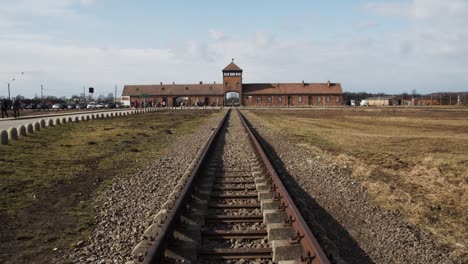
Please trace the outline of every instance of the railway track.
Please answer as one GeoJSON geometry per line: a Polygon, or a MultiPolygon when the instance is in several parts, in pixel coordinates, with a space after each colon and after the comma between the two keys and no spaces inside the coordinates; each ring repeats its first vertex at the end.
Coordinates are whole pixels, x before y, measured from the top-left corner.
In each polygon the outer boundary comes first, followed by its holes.
{"type": "Polygon", "coordinates": [[[229,111],[226,115],[207,143],[205,149],[200,151],[198,160],[190,165],[190,171],[183,178],[159,213],[154,217],[152,225],[146,230],[142,241],[133,249],[134,263],[302,263],[330,263],[294,203],[242,115],[238,110],[229,111]]]}

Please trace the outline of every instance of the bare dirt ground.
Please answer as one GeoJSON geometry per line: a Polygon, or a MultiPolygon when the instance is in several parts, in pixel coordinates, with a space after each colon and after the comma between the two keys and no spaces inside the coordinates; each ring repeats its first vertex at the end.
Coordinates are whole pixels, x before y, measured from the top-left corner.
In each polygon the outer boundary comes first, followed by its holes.
{"type": "Polygon", "coordinates": [[[351,263],[462,263],[466,261],[467,206],[466,201],[468,130],[467,111],[463,109],[435,110],[396,110],[389,109],[364,111],[335,110],[282,111],[268,110],[246,111],[257,130],[265,139],[278,169],[293,180],[290,185],[321,219],[323,227],[336,243],[344,258],[351,263]]]}
{"type": "MultiPolygon", "coordinates": [[[[174,114],[169,111],[136,115],[127,117],[102,120],[95,120],[46,129],[6,146],[0,147],[0,230],[0,263],[63,263],[69,260],[57,260],[62,256],[87,245],[87,240],[101,222],[99,216],[103,213],[98,206],[105,203],[96,196],[114,187],[117,178],[125,178],[136,173],[151,175],[149,170],[141,172],[141,168],[145,168],[156,159],[160,158],[173,149],[179,152],[178,157],[188,159],[192,152],[180,155],[187,147],[177,145],[177,141],[201,130],[208,134],[210,130],[204,127],[209,120],[220,115],[219,111],[201,111],[185,111],[174,114]]],[[[172,166],[183,166],[185,161],[177,162],[177,158],[155,166],[170,171],[172,166]]],[[[184,142],[195,147],[200,139],[196,138],[184,142]]],[[[115,198],[110,204],[120,204],[119,199],[115,198]]],[[[124,193],[118,188],[116,196],[124,193]]],[[[130,228],[126,231],[131,233],[136,231],[130,228]]],[[[133,190],[129,189],[127,193],[132,194],[133,190]]]]}

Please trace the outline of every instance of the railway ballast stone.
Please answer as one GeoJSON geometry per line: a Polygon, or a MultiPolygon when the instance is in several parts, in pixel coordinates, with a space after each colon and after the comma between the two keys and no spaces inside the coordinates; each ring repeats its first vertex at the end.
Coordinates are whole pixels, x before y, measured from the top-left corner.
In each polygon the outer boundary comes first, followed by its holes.
{"type": "Polygon", "coordinates": [[[191,134],[174,137],[174,135],[163,135],[160,140],[171,142],[167,151],[157,158],[150,158],[146,161],[146,165],[142,167],[135,173],[131,175],[122,175],[114,178],[111,186],[96,194],[95,202],[97,206],[96,227],[82,247],[75,248],[71,251],[64,251],[61,259],[53,263],[125,263],[133,261],[132,251],[136,245],[140,243],[145,231],[155,219],[154,215],[158,213],[170,194],[174,189],[199,150],[223,116],[218,114],[210,119],[202,126],[197,129],[191,134]]]}

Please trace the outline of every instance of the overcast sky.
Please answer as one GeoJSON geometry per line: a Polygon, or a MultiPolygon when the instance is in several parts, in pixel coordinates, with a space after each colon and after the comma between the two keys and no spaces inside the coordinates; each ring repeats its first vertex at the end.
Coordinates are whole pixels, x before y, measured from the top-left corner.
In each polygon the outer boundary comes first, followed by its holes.
{"type": "Polygon", "coordinates": [[[108,0],[0,0],[0,96],[7,96],[7,82],[14,78],[11,88],[12,96],[19,94],[29,97],[40,94],[40,84],[44,85],[46,95],[67,96],[81,93],[84,87],[94,86],[97,94],[113,93],[116,84],[120,94],[124,84],[190,83],[222,81],[221,70],[233,59],[244,71],[244,82],[327,82],[341,82],[344,90],[393,93],[410,92],[415,89],[420,93],[443,91],[468,91],[468,0],[412,0],[379,1],[375,0],[331,1],[308,0],[280,1],[266,0],[210,1],[206,0],[188,1],[177,0],[169,1],[141,0],[128,1],[108,0]]]}

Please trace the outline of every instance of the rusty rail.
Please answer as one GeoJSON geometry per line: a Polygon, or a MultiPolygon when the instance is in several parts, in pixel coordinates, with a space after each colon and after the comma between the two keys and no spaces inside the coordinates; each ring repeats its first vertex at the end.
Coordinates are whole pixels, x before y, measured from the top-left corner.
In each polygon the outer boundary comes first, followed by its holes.
{"type": "Polygon", "coordinates": [[[179,197],[176,201],[167,218],[160,230],[155,240],[144,259],[143,264],[161,263],[164,256],[164,253],[173,233],[185,207],[186,202],[190,197],[190,193],[194,185],[195,179],[198,174],[200,168],[204,162],[209,151],[213,145],[214,140],[219,134],[231,110],[228,110],[205,146],[203,151],[196,165],[186,183],[186,184],[179,197]]]}
{"type": "Polygon", "coordinates": [[[291,221],[293,227],[298,233],[298,238],[306,253],[306,257],[303,261],[307,263],[319,264],[328,264],[330,262],[318,243],[301,214],[295,205],[292,199],[289,195],[285,187],[269,160],[262,147],[248,125],[242,113],[238,109],[237,112],[244,126],[255,149],[261,158],[266,168],[267,172],[270,176],[277,193],[279,194],[279,198],[282,204],[285,205],[285,210],[291,221]]]}

